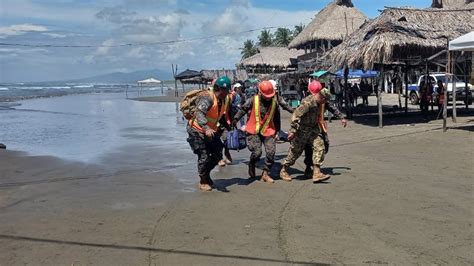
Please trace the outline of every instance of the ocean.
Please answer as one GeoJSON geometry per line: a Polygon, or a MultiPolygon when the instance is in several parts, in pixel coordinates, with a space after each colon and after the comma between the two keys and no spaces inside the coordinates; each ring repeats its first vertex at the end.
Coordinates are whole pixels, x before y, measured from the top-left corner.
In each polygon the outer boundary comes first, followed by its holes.
{"type": "MultiPolygon", "coordinates": [[[[160,157],[168,160],[169,167],[187,163],[194,158],[186,141],[185,121],[178,110],[178,103],[160,103],[135,101],[126,98],[124,85],[71,85],[66,84],[62,86],[48,87],[14,86],[0,88],[0,96],[11,101],[15,99],[28,98],[0,108],[0,143],[6,144],[9,150],[23,151],[31,155],[43,155],[57,157],[63,159],[88,163],[100,163],[138,168],[152,167],[160,157]]],[[[150,90],[145,90],[142,95],[161,95],[161,88],[150,90]]],[[[129,98],[138,93],[129,87],[129,98]]]]}

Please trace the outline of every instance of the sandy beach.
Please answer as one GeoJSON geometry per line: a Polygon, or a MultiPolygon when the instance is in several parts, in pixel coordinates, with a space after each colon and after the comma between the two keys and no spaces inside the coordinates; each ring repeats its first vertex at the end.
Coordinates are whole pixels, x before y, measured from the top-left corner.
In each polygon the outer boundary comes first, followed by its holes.
{"type": "MultiPolygon", "coordinates": [[[[362,123],[352,123],[344,130],[336,120],[330,125],[332,146],[323,169],[334,176],[327,184],[314,185],[302,177],[302,157],[292,172],[298,179],[288,184],[280,180],[273,185],[247,179],[246,168],[249,151],[234,152],[234,165],[214,170],[213,176],[220,191],[200,193],[191,189],[183,190],[178,178],[186,176],[192,179],[196,158],[179,150],[168,153],[169,160],[156,160],[154,169],[134,169],[129,165],[118,167],[72,162],[44,156],[27,156],[22,153],[0,149],[0,222],[0,260],[2,265],[83,265],[90,264],[113,265],[196,265],[343,264],[440,264],[473,265],[472,248],[473,195],[472,191],[474,120],[473,115],[460,117],[458,123],[443,134],[440,120],[427,123],[414,122],[412,118],[398,118],[382,129],[374,127],[376,119],[369,119],[362,123]],[[181,161],[180,156],[186,160],[184,165],[171,166],[170,161],[181,161]]],[[[280,161],[285,156],[288,144],[278,145],[277,157],[280,161]]],[[[116,154],[109,159],[119,163],[127,161],[123,154],[116,154]]],[[[136,161],[147,155],[133,154],[136,161]]],[[[272,171],[275,176],[280,168],[277,164],[272,171]]],[[[283,121],[289,121],[286,113],[283,121]]]]}

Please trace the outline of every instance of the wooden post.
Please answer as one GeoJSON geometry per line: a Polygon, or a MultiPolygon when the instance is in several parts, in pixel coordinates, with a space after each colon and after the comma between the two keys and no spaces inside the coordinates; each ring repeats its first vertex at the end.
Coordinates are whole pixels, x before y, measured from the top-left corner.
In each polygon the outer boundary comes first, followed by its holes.
{"type": "Polygon", "coordinates": [[[384,66],[382,65],[380,73],[381,73],[380,78],[380,84],[378,87],[377,103],[378,105],[379,123],[379,128],[383,128],[383,116],[382,93],[382,89],[384,85],[385,81],[384,68],[384,66]]]}
{"type": "Polygon", "coordinates": [[[465,106],[467,110],[469,108],[468,103],[468,95],[469,91],[468,82],[468,74],[467,57],[467,52],[465,56],[464,67],[464,71],[465,89],[465,106]]]}
{"type": "Polygon", "coordinates": [[[448,57],[446,69],[445,80],[446,85],[444,89],[444,93],[443,112],[443,132],[446,132],[447,130],[447,113],[448,93],[448,89],[450,76],[451,64],[451,51],[448,50],[448,57]]]}
{"type": "Polygon", "coordinates": [[[408,84],[409,80],[408,78],[409,70],[408,61],[406,62],[405,71],[404,79],[405,83],[405,115],[408,115],[408,96],[409,98],[408,91],[409,86],[408,84]]]}
{"type": "Polygon", "coordinates": [[[457,116],[456,95],[457,93],[456,88],[455,71],[456,61],[456,57],[453,51],[452,59],[454,59],[451,64],[452,82],[453,83],[452,86],[453,102],[452,109],[452,121],[455,123],[457,123],[457,116]]]}
{"type": "Polygon", "coordinates": [[[175,67],[172,63],[172,68],[175,84],[175,94],[174,92],[175,97],[178,97],[178,92],[177,81],[176,77],[177,73],[177,68],[178,68],[177,64],[175,67]]]}
{"type": "Polygon", "coordinates": [[[348,83],[348,78],[349,70],[348,66],[345,66],[344,69],[344,84],[345,102],[346,114],[349,119],[352,119],[352,104],[350,101],[348,83]]]}

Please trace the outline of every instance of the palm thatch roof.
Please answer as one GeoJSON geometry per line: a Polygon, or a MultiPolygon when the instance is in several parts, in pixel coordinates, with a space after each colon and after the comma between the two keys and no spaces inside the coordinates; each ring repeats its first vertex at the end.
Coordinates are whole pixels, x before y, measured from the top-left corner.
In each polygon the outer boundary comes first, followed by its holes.
{"type": "Polygon", "coordinates": [[[367,23],[341,44],[330,51],[327,55],[335,70],[347,64],[351,68],[373,69],[375,64],[387,64],[417,56],[422,58],[426,58],[446,48],[448,41],[474,30],[474,9],[421,9],[399,8],[386,8],[380,16],[367,23]]]}
{"type": "Polygon", "coordinates": [[[262,66],[277,67],[284,68],[296,65],[296,58],[305,52],[294,49],[289,49],[286,47],[260,47],[258,53],[248,58],[242,60],[239,65],[245,67],[253,67],[262,66]]]}
{"type": "Polygon", "coordinates": [[[202,75],[202,79],[205,81],[211,81],[221,76],[226,76],[230,78],[233,82],[246,80],[248,77],[247,71],[243,69],[231,70],[221,69],[223,70],[201,70],[202,75]]]}
{"type": "Polygon", "coordinates": [[[180,79],[180,82],[184,84],[205,84],[212,81],[217,78],[222,76],[226,76],[230,78],[234,82],[246,80],[249,77],[245,69],[237,69],[232,70],[226,69],[220,70],[208,70],[194,71],[196,75],[192,76],[188,76],[187,78],[180,79]]]}
{"type": "Polygon", "coordinates": [[[300,49],[307,44],[319,40],[338,41],[342,41],[345,36],[352,33],[368,20],[368,19],[362,12],[355,8],[351,0],[335,0],[319,12],[312,21],[312,22],[305,27],[301,33],[294,38],[288,47],[300,49]]]}
{"type": "Polygon", "coordinates": [[[440,8],[457,9],[470,8],[474,8],[474,1],[472,0],[433,0],[433,2],[431,6],[433,8],[440,8]]]}

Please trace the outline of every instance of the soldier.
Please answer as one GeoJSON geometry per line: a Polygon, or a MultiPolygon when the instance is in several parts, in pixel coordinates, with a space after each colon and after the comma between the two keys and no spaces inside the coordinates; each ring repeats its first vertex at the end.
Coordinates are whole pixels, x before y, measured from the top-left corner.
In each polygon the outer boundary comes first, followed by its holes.
{"type": "Polygon", "coordinates": [[[203,191],[211,191],[213,184],[210,174],[211,170],[217,165],[222,156],[223,144],[220,138],[222,132],[219,128],[220,125],[227,125],[226,115],[229,111],[229,106],[228,101],[225,101],[231,87],[231,82],[228,77],[222,76],[216,80],[212,90],[204,91],[199,95],[195,101],[195,108],[194,117],[190,119],[187,128],[189,136],[187,140],[193,151],[198,157],[198,171],[200,179],[199,189],[203,191]]]}
{"type": "Polygon", "coordinates": [[[345,128],[347,125],[347,121],[342,113],[332,104],[328,103],[330,94],[328,89],[324,89],[319,81],[314,81],[308,85],[308,89],[311,94],[304,99],[299,107],[295,111],[292,116],[288,139],[292,142],[291,143],[287,157],[284,162],[280,174],[281,178],[286,181],[291,181],[292,177],[288,173],[289,167],[293,165],[302,153],[307,145],[312,148],[307,152],[305,162],[306,165],[305,176],[311,175],[314,183],[325,181],[331,177],[322,173],[320,168],[324,160],[324,156],[326,149],[327,143],[327,126],[324,120],[324,110],[326,108],[336,116],[341,119],[341,123],[345,128]]]}
{"type": "Polygon", "coordinates": [[[276,146],[275,142],[276,134],[280,130],[281,124],[278,106],[282,106],[284,109],[293,111],[291,107],[279,97],[275,96],[275,91],[272,84],[268,81],[263,81],[258,86],[259,90],[258,94],[248,99],[235,116],[233,120],[234,127],[240,119],[250,111],[245,129],[247,133],[247,137],[248,147],[251,152],[248,174],[252,178],[256,178],[255,167],[262,154],[262,143],[265,147],[266,156],[264,169],[261,178],[262,182],[275,183],[269,174],[271,168],[274,163],[274,159],[276,146]]]}

